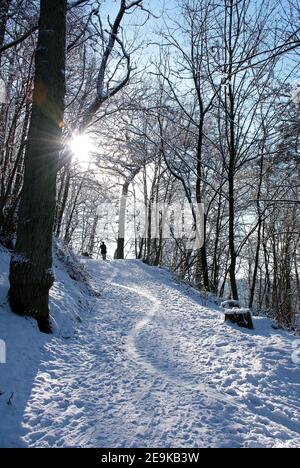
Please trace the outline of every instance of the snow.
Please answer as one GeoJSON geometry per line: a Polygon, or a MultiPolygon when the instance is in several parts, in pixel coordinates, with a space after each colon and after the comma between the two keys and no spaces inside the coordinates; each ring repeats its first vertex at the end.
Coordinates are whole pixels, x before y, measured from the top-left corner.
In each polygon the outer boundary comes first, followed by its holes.
{"type": "Polygon", "coordinates": [[[270,321],[265,318],[255,318],[255,331],[250,331],[224,322],[220,309],[213,303],[203,306],[198,293],[165,269],[152,268],[138,261],[97,262],[85,259],[81,261],[89,282],[89,289],[79,280],[72,280],[67,272],[69,268],[56,258],[55,265],[56,282],[51,294],[51,313],[55,328],[54,334],[49,336],[39,333],[34,321],[12,315],[6,303],[9,254],[0,251],[0,338],[7,344],[7,364],[0,365],[0,447],[258,447],[298,447],[300,443],[300,384],[299,361],[292,358],[297,345],[296,337],[281,330],[274,330],[270,321]],[[91,295],[91,290],[97,291],[97,295],[91,295]]]}
{"type": "Polygon", "coordinates": [[[228,315],[245,315],[251,313],[250,309],[242,308],[237,308],[235,307],[231,309],[225,309],[225,314],[228,315]]]}
{"type": "Polygon", "coordinates": [[[240,306],[240,305],[239,301],[233,300],[228,300],[226,301],[225,301],[221,303],[221,307],[225,309],[235,308],[239,308],[240,306]]]}

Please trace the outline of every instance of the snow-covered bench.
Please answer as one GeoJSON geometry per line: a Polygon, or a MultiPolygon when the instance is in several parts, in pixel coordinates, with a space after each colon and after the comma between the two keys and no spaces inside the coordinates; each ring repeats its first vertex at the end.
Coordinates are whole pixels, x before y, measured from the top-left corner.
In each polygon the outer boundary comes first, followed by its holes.
{"type": "Polygon", "coordinates": [[[241,327],[246,328],[253,330],[254,328],[252,316],[250,309],[240,308],[238,301],[233,300],[224,301],[221,305],[225,310],[225,321],[229,321],[232,323],[237,324],[241,327]]]}
{"type": "Polygon", "coordinates": [[[294,318],[294,327],[297,332],[300,332],[300,313],[297,313],[294,318]]]}
{"type": "Polygon", "coordinates": [[[239,301],[235,300],[227,300],[221,303],[221,307],[225,309],[240,308],[240,304],[239,301]]]}

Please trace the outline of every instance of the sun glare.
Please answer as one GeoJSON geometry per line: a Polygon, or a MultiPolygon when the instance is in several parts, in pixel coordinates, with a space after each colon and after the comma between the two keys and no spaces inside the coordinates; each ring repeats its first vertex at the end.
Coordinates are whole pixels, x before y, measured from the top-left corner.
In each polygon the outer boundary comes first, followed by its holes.
{"type": "Polygon", "coordinates": [[[82,163],[87,162],[90,160],[92,151],[92,145],[91,140],[88,135],[82,134],[73,136],[69,144],[69,145],[74,156],[77,160],[77,161],[82,163]]]}

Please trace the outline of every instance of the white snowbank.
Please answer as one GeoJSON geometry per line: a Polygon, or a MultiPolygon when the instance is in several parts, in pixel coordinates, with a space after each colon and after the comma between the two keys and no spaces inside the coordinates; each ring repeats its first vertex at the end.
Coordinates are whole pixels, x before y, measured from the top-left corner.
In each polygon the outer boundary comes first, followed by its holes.
{"type": "Polygon", "coordinates": [[[55,285],[51,292],[51,318],[54,334],[53,336],[47,336],[40,333],[35,320],[16,316],[10,311],[7,301],[7,296],[9,284],[8,279],[10,257],[9,253],[0,246],[0,338],[6,345],[7,364],[0,364],[0,447],[10,447],[27,445],[20,439],[23,433],[22,422],[27,401],[31,394],[41,361],[47,359],[47,353],[46,349],[49,342],[56,338],[59,347],[63,340],[76,336],[79,321],[88,313],[91,298],[87,294],[86,287],[83,283],[72,281],[67,272],[67,268],[55,257],[54,267],[56,279],[55,285]]]}
{"type": "Polygon", "coordinates": [[[292,91],[292,100],[296,105],[300,105],[300,83],[296,83],[293,88],[292,91]]]}
{"type": "Polygon", "coordinates": [[[245,315],[249,313],[251,314],[251,313],[250,309],[242,308],[234,308],[230,309],[225,309],[225,314],[228,315],[245,315]]]}
{"type": "Polygon", "coordinates": [[[226,300],[221,303],[221,307],[225,309],[238,308],[240,307],[240,305],[239,301],[235,300],[226,300]]]}

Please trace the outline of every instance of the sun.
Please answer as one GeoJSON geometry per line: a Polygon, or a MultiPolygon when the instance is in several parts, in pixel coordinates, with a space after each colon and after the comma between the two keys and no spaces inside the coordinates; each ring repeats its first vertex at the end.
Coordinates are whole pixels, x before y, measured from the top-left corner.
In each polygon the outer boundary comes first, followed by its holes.
{"type": "Polygon", "coordinates": [[[69,146],[73,154],[77,161],[82,163],[87,162],[89,162],[91,158],[92,148],[92,144],[91,140],[89,136],[85,134],[75,134],[72,138],[69,143],[69,146]]]}

